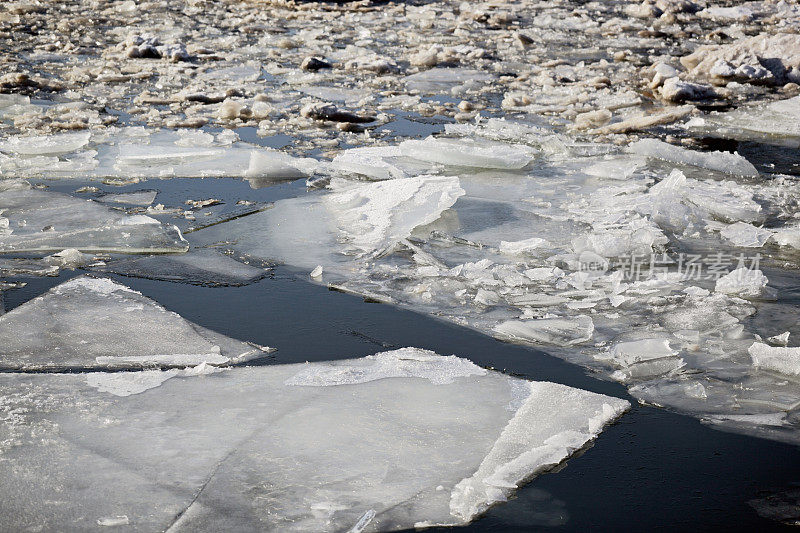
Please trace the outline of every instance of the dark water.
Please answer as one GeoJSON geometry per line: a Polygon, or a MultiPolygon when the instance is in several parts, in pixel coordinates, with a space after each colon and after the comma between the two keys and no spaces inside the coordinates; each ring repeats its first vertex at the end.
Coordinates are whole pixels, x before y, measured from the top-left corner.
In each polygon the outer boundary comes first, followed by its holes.
{"type": "MultiPolygon", "coordinates": [[[[279,267],[271,276],[249,286],[219,288],[131,278],[115,278],[188,319],[232,337],[279,348],[264,364],[291,363],[360,357],[391,347],[414,346],[469,358],[476,363],[532,379],[552,381],[629,399],[635,406],[619,422],[607,428],[593,446],[582,455],[571,459],[559,473],[542,475],[521,489],[514,500],[491,509],[485,517],[458,531],[526,531],[552,529],[564,531],[662,530],[727,531],[783,530],[789,527],[760,518],[746,501],[788,488],[800,478],[800,454],[794,446],[713,430],[694,419],[636,404],[621,385],[592,378],[580,368],[538,351],[497,341],[484,335],[408,311],[365,301],[300,280],[295,273],[279,267]]],[[[6,293],[6,309],[13,308],[77,273],[73,272],[54,278],[27,279],[28,287],[6,293]]]]}

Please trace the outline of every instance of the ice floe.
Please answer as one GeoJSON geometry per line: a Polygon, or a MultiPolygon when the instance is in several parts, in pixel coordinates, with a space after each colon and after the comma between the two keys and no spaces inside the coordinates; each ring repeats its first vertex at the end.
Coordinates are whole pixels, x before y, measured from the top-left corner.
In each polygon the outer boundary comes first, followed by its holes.
{"type": "Polygon", "coordinates": [[[192,531],[225,528],[266,531],[388,531],[427,525],[463,525],[493,505],[505,501],[520,484],[554,467],[585,446],[630,406],[627,401],[552,383],[527,381],[482,369],[465,360],[411,347],[360,359],[331,362],[237,368],[214,373],[152,370],[111,374],[0,374],[0,427],[5,438],[0,444],[0,485],[20,496],[0,503],[5,526],[57,530],[66,522],[81,529],[129,523],[150,530],[192,531]]]}
{"type": "Polygon", "coordinates": [[[188,246],[176,226],[161,223],[147,215],[129,215],[92,200],[81,199],[65,194],[33,188],[25,182],[0,182],[0,221],[4,221],[5,233],[0,241],[0,252],[59,252],[67,247],[86,252],[158,253],[185,252],[188,246]]]}
{"type": "Polygon", "coordinates": [[[225,337],[187,321],[137,292],[109,279],[81,276],[61,284],[42,295],[0,316],[0,368],[7,370],[51,371],[99,369],[179,368],[201,364],[226,365],[261,357],[266,353],[262,348],[225,337]]]}

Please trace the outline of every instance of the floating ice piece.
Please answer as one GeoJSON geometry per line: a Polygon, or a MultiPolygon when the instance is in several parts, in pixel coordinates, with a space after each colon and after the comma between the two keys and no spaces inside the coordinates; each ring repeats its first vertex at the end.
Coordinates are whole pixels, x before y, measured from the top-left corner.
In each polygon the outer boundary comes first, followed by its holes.
{"type": "Polygon", "coordinates": [[[503,253],[515,255],[516,254],[525,254],[534,252],[538,249],[548,245],[549,243],[544,239],[536,237],[531,238],[519,241],[500,241],[500,251],[503,253]]]}
{"type": "Polygon", "coordinates": [[[460,85],[469,84],[478,84],[487,82],[493,79],[493,76],[483,71],[459,68],[434,68],[410,75],[405,78],[406,87],[408,90],[429,93],[449,92],[453,88],[460,85]]]}
{"type": "Polygon", "coordinates": [[[122,204],[146,207],[151,205],[154,201],[158,193],[158,190],[142,190],[133,192],[105,194],[97,198],[97,201],[104,203],[111,203],[122,204]]]}
{"type": "Polygon", "coordinates": [[[761,270],[755,270],[744,267],[740,267],[719,278],[716,282],[715,287],[715,291],[720,293],[731,294],[747,297],[758,297],[770,295],[770,291],[767,287],[768,280],[761,270]]]}
{"type": "Polygon", "coordinates": [[[800,95],[792,98],[760,105],[743,107],[724,113],[715,113],[702,118],[692,119],[685,125],[690,131],[718,138],[730,138],[740,140],[750,140],[781,145],[785,145],[796,148],[800,146],[800,95]]]}
{"type": "Polygon", "coordinates": [[[702,100],[712,98],[717,95],[711,86],[703,85],[689,82],[682,80],[677,77],[670,77],[665,80],[658,91],[665,100],[675,103],[682,103],[688,100],[702,100]]]}
{"type": "Polygon", "coordinates": [[[738,222],[728,226],[721,230],[720,234],[734,245],[744,247],[761,247],[769,240],[773,233],[771,231],[756,227],[750,224],[738,222]]]}
{"type": "Polygon", "coordinates": [[[531,162],[535,154],[528,148],[521,145],[513,145],[469,138],[439,138],[429,137],[423,140],[409,140],[402,142],[399,146],[402,155],[424,161],[428,161],[447,165],[495,169],[521,169],[531,162]]]}
{"type": "Polygon", "coordinates": [[[265,276],[267,270],[239,262],[228,256],[209,249],[194,249],[185,254],[161,255],[115,259],[92,269],[99,272],[109,272],[134,277],[192,283],[192,284],[234,286],[247,285],[265,276]]]}
{"type": "Polygon", "coordinates": [[[700,152],[672,145],[656,139],[643,139],[632,144],[628,149],[632,152],[639,155],[665,160],[669,162],[689,165],[725,173],[750,177],[759,175],[757,169],[743,157],[735,153],[721,152],[700,152]]]}
{"type": "Polygon", "coordinates": [[[349,149],[342,152],[335,157],[332,162],[333,168],[342,172],[360,174],[378,180],[402,178],[431,172],[430,164],[404,157],[399,147],[395,146],[385,147],[362,147],[349,149]]]}
{"type": "Polygon", "coordinates": [[[88,254],[84,254],[73,248],[69,248],[48,256],[44,260],[49,264],[61,267],[74,268],[80,267],[86,265],[92,260],[92,256],[88,254]]]}
{"type": "Polygon", "coordinates": [[[590,340],[594,331],[594,325],[592,319],[584,314],[573,317],[557,318],[545,318],[530,320],[508,320],[494,327],[494,331],[498,336],[514,341],[548,344],[563,346],[578,344],[590,340]]]}
{"type": "Polygon", "coordinates": [[[11,437],[0,442],[0,490],[20,496],[0,501],[3,526],[13,530],[30,527],[48,531],[61,529],[66,520],[75,529],[95,529],[100,520],[110,524],[123,515],[138,528],[150,531],[345,531],[366,526],[367,530],[384,531],[413,528],[416,524],[463,525],[497,503],[506,500],[519,484],[558,464],[583,447],[630,406],[627,401],[552,383],[526,381],[479,368],[467,361],[410,348],[362,359],[335,362],[236,368],[205,377],[177,375],[137,394],[118,395],[88,383],[86,374],[0,374],[0,432],[11,437]],[[313,386],[301,385],[313,375],[313,386]]]}
{"type": "Polygon", "coordinates": [[[163,224],[152,218],[142,215],[130,216],[91,200],[83,200],[64,194],[28,188],[21,188],[13,190],[0,191],[0,213],[9,221],[8,228],[12,232],[0,239],[0,252],[58,252],[67,248],[73,248],[85,252],[163,253],[186,251],[188,245],[175,226],[163,224]]]}
{"type": "Polygon", "coordinates": [[[653,338],[634,341],[621,342],[616,344],[609,350],[608,355],[614,362],[624,366],[628,366],[645,361],[675,356],[678,352],[674,351],[670,346],[668,339],[660,338],[653,338]]]}
{"type": "Polygon", "coordinates": [[[256,358],[265,354],[260,348],[228,338],[189,322],[138,293],[109,279],[82,276],[66,282],[0,317],[0,368],[18,370],[116,369],[125,368],[194,366],[204,362],[223,365],[256,358]]]}
{"type": "Polygon", "coordinates": [[[365,253],[375,252],[393,245],[409,236],[415,227],[433,222],[460,197],[464,194],[457,177],[420,176],[412,178],[364,184],[357,184],[343,180],[332,180],[330,186],[334,193],[324,198],[325,205],[335,216],[340,232],[350,245],[365,253]]]}
{"type": "Polygon", "coordinates": [[[754,342],[748,350],[755,367],[771,370],[784,374],[791,375],[800,375],[800,347],[780,347],[770,346],[764,343],[758,342],[754,342]]]}
{"type": "Polygon", "coordinates": [[[616,180],[626,180],[638,170],[646,165],[646,161],[642,158],[625,157],[627,158],[614,158],[600,161],[584,170],[586,174],[597,177],[616,180]]]}
{"type": "Polygon", "coordinates": [[[316,160],[295,158],[279,151],[267,150],[253,150],[250,156],[248,166],[244,175],[254,189],[280,181],[292,180],[308,176],[318,164],[316,160]]]}
{"type": "Polygon", "coordinates": [[[14,153],[28,156],[39,155],[60,154],[74,152],[87,145],[91,136],[90,132],[79,132],[75,133],[63,133],[45,136],[14,136],[0,143],[0,151],[14,153]]]}

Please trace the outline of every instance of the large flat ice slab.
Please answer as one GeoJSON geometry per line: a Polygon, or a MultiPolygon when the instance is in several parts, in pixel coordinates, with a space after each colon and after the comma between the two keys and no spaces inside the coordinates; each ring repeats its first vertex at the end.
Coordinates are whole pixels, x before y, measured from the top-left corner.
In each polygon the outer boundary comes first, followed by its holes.
{"type": "Polygon", "coordinates": [[[189,246],[175,226],[162,223],[146,215],[129,215],[92,200],[81,199],[65,194],[32,188],[25,182],[0,182],[0,253],[15,252],[57,252],[71,247],[84,252],[158,253],[185,252],[189,246]]]}
{"type": "Polygon", "coordinates": [[[568,458],[626,410],[629,402],[553,383],[530,382],[477,367],[468,361],[410,347],[361,359],[336,362],[237,368],[211,374],[167,371],[168,379],[146,372],[124,372],[147,386],[129,395],[114,394],[114,385],[100,386],[95,375],[0,374],[0,434],[10,436],[0,443],[0,491],[15,497],[0,499],[0,527],[7,529],[35,528],[40,531],[92,531],[113,520],[119,531],[346,531],[361,523],[364,531],[389,531],[424,525],[461,525],[510,496],[518,485],[568,458]]]}
{"type": "Polygon", "coordinates": [[[202,364],[225,365],[265,355],[261,348],[225,337],[192,323],[169,311],[139,293],[109,279],[81,276],[61,284],[42,295],[0,316],[0,370],[53,371],[88,369],[178,368],[202,364]]]}

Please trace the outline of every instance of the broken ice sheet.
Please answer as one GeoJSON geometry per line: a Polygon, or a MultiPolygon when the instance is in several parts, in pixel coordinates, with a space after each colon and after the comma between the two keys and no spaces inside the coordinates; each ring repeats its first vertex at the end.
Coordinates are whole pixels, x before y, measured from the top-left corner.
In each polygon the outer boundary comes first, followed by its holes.
{"type": "MultiPolygon", "coordinates": [[[[635,388],[640,383],[658,383],[672,379],[717,380],[716,395],[741,399],[740,385],[763,371],[754,368],[748,349],[765,328],[758,319],[774,290],[758,267],[746,276],[725,278],[724,264],[717,292],[713,279],[703,279],[678,269],[679,254],[707,251],[706,262],[714,257],[725,236],[742,233],[743,226],[756,230],[754,237],[764,239],[757,226],[769,221],[772,233],[791,226],[792,185],[778,180],[746,184],[735,180],[696,179],[639,156],[632,157],[609,146],[560,142],[560,151],[547,152],[541,147],[554,140],[552,132],[506,121],[488,122],[459,129],[460,134],[486,138],[498,143],[513,132],[524,132],[525,147],[545,156],[532,158],[522,170],[487,169],[459,164],[430,163],[441,175],[393,179],[372,183],[334,179],[329,190],[277,202],[270,210],[190,234],[197,244],[215,244],[254,258],[281,262],[303,269],[302,275],[325,273],[310,279],[348,292],[430,314],[511,342],[533,345],[635,388]],[[623,179],[597,164],[610,163],[629,174],[623,179]],[[638,257],[640,274],[630,257],[638,257]]],[[[800,386],[781,378],[762,379],[764,395],[782,390],[784,409],[800,400],[800,386]]],[[[702,417],[709,413],[699,396],[687,404],[666,393],[652,401],[702,417]]],[[[731,400],[719,414],[734,416],[742,406],[731,400]]],[[[800,438],[796,422],[786,431],[800,438]]],[[[377,170],[386,159],[373,162],[377,170]]],[[[727,271],[738,268],[733,259],[727,271]]]]}
{"type": "Polygon", "coordinates": [[[240,262],[226,255],[210,249],[194,249],[184,254],[156,255],[140,257],[113,258],[102,265],[93,268],[94,271],[115,273],[127,276],[181,282],[204,285],[240,286],[249,284],[261,278],[266,274],[266,270],[240,262]]]}
{"type": "Polygon", "coordinates": [[[483,369],[455,356],[443,357],[421,349],[406,348],[359,359],[333,362],[234,368],[208,375],[176,375],[138,393],[122,396],[99,390],[87,375],[0,374],[0,431],[10,437],[0,445],[0,487],[19,496],[0,501],[4,527],[36,527],[44,531],[57,531],[66,522],[79,529],[93,529],[99,519],[124,516],[139,530],[346,531],[361,522],[365,531],[397,530],[423,525],[464,525],[494,504],[505,501],[519,484],[555,466],[586,445],[630,406],[627,401],[552,383],[530,382],[483,369]]]}
{"type": "Polygon", "coordinates": [[[46,293],[0,316],[0,369],[35,371],[39,370],[52,371],[87,369],[174,368],[197,365],[205,362],[216,365],[225,365],[261,357],[265,353],[260,347],[233,340],[189,322],[139,293],[109,279],[80,276],[55,287],[46,293]]]}
{"type": "Polygon", "coordinates": [[[754,106],[745,106],[732,111],[721,113],[712,113],[703,117],[695,118],[686,123],[686,127],[691,133],[706,135],[710,137],[734,139],[745,141],[756,141],[769,144],[775,144],[795,148],[800,147],[800,95],[792,98],[754,106]]]}
{"type": "Polygon", "coordinates": [[[74,248],[84,252],[160,253],[183,252],[189,247],[175,226],[164,224],[150,217],[142,215],[129,215],[91,200],[80,199],[64,194],[31,188],[27,182],[0,182],[0,221],[6,220],[6,234],[0,233],[0,253],[17,252],[58,252],[67,248],[74,248]]]}

